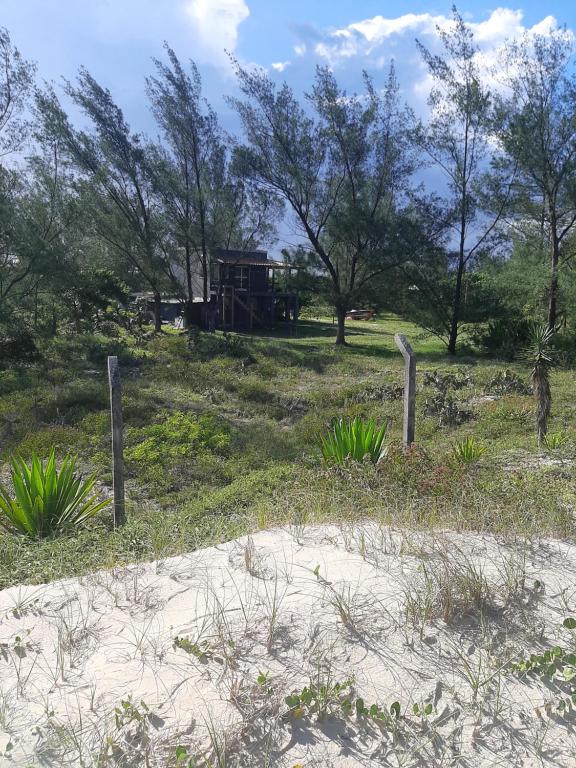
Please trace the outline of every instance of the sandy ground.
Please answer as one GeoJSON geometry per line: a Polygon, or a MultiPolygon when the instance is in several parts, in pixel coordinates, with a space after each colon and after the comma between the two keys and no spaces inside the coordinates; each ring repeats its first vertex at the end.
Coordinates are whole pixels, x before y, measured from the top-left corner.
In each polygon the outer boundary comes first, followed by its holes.
{"type": "Polygon", "coordinates": [[[570,544],[550,541],[505,543],[476,535],[400,533],[368,523],[362,526],[296,528],[270,531],[191,554],[41,586],[17,587],[0,592],[0,766],[175,766],[177,745],[183,745],[201,767],[210,766],[339,766],[576,766],[576,738],[572,716],[556,710],[567,684],[524,678],[510,671],[508,662],[555,645],[574,646],[576,638],[561,626],[564,616],[576,613],[576,550],[570,544]],[[320,692],[315,701],[290,708],[285,697],[313,686],[320,692]],[[373,715],[355,712],[358,696],[373,715]]]}

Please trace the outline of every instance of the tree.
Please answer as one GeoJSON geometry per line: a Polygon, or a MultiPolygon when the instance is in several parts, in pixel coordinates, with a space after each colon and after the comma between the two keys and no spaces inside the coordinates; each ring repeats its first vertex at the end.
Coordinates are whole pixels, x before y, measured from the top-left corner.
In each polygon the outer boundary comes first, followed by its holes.
{"type": "MultiPolygon", "coordinates": [[[[0,163],[0,318],[6,317],[10,300],[16,305],[28,289],[28,278],[33,269],[35,258],[33,254],[24,255],[21,251],[19,238],[23,233],[20,227],[21,215],[20,198],[25,188],[25,181],[21,173],[0,163]]],[[[35,66],[22,58],[18,50],[13,45],[8,31],[0,26],[0,157],[4,157],[20,148],[27,135],[29,126],[25,114],[35,74],[35,66]]]]}
{"type": "Polygon", "coordinates": [[[28,130],[28,123],[24,116],[29,97],[33,84],[35,72],[35,65],[23,59],[17,48],[13,45],[8,31],[0,26],[0,158],[18,149],[26,138],[28,130]]]}
{"type": "Polygon", "coordinates": [[[336,344],[345,344],[345,316],[353,301],[361,299],[363,288],[408,255],[397,224],[414,167],[406,129],[406,117],[398,101],[398,89],[393,69],[382,94],[378,93],[366,76],[364,96],[350,96],[339,87],[332,73],[326,68],[318,68],[313,89],[307,97],[308,108],[303,107],[286,83],[278,89],[267,75],[260,71],[249,71],[237,65],[240,87],[248,100],[230,100],[241,118],[247,144],[238,150],[239,159],[253,179],[264,189],[281,197],[287,204],[297,228],[321,262],[330,279],[331,296],[338,322],[336,344]]]}
{"type": "Polygon", "coordinates": [[[205,303],[210,297],[210,249],[217,247],[249,249],[270,238],[274,231],[270,216],[278,214],[277,199],[263,193],[245,178],[236,164],[231,163],[230,154],[216,115],[202,95],[201,77],[195,64],[190,62],[189,71],[185,70],[174,51],[165,43],[168,64],[154,59],[157,75],[147,78],[147,90],[153,113],[167,143],[167,148],[159,149],[156,156],[155,171],[156,188],[171,226],[173,245],[172,259],[183,264],[186,285],[185,322],[190,320],[196,276],[200,273],[202,299],[205,303]]]}
{"type": "Polygon", "coordinates": [[[508,44],[505,57],[504,83],[510,90],[498,100],[501,123],[498,136],[507,156],[500,163],[516,169],[514,216],[511,223],[515,229],[531,238],[537,236],[548,253],[550,268],[548,295],[547,326],[552,332],[557,323],[560,267],[568,262],[573,254],[569,236],[576,224],[576,78],[573,73],[574,62],[572,41],[566,30],[558,30],[546,36],[528,36],[508,44]]]}
{"type": "Polygon", "coordinates": [[[162,220],[154,192],[150,163],[150,148],[138,134],[132,134],[120,108],[115,104],[109,91],[98,84],[86,70],[81,69],[75,86],[67,82],[66,93],[92,122],[93,131],[89,133],[74,129],[52,89],[37,93],[36,101],[45,134],[61,142],[63,150],[85,183],[82,192],[92,203],[87,209],[101,237],[130,263],[153,292],[155,329],[161,330],[161,288],[169,279],[169,269],[162,250],[162,220]]]}
{"type": "Polygon", "coordinates": [[[210,213],[220,188],[225,185],[226,165],[226,152],[216,115],[207,103],[202,100],[200,75],[194,63],[190,62],[190,72],[185,70],[173,50],[165,43],[169,64],[154,59],[157,75],[147,78],[147,91],[154,115],[168,144],[169,152],[162,152],[156,175],[157,187],[172,223],[177,249],[183,248],[186,280],[186,320],[190,318],[194,289],[194,273],[199,260],[202,274],[202,298],[205,303],[209,298],[209,250],[216,245],[217,238],[210,213]]]}
{"type": "Polygon", "coordinates": [[[437,28],[443,50],[443,55],[433,55],[421,42],[416,42],[433,81],[428,100],[430,115],[427,123],[419,122],[416,129],[416,141],[429,158],[432,165],[440,171],[446,179],[447,189],[443,199],[441,223],[447,227],[454,245],[454,267],[449,270],[454,277],[447,331],[447,345],[450,354],[455,354],[462,311],[463,282],[465,273],[481,250],[486,249],[497,235],[497,226],[505,210],[508,198],[508,186],[499,179],[499,194],[493,211],[486,213],[482,206],[486,181],[487,165],[493,151],[489,141],[494,125],[493,101],[490,92],[483,83],[478,67],[478,48],[474,42],[473,33],[453,6],[453,21],[447,29],[437,28]]]}

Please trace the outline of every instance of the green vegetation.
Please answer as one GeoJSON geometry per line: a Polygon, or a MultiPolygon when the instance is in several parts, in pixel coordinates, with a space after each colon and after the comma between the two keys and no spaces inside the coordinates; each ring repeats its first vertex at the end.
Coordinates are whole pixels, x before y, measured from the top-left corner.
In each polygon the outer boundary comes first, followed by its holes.
{"type": "Polygon", "coordinates": [[[390,315],[374,322],[356,321],[348,326],[350,345],[336,349],[333,344],[335,328],[329,320],[302,321],[298,338],[275,338],[270,335],[237,336],[244,355],[221,352],[200,355],[183,334],[167,333],[140,342],[126,333],[112,339],[103,335],[66,337],[40,346],[41,359],[0,372],[0,428],[3,432],[1,457],[47,455],[55,446],[57,460],[72,452],[80,457],[78,468],[88,476],[96,471],[103,497],[111,481],[109,420],[105,366],[92,363],[96,348],[102,360],[110,348],[121,344],[127,473],[127,524],[117,531],[112,528],[110,511],[103,509],[73,533],[37,540],[0,531],[0,586],[65,577],[133,561],[154,559],[207,546],[263,527],[370,518],[409,528],[449,527],[515,535],[571,537],[574,533],[573,500],[576,486],[572,466],[575,439],[572,422],[572,369],[556,367],[549,372],[554,403],[548,435],[563,433],[563,442],[547,459],[537,452],[529,366],[522,362],[503,365],[488,358],[459,357],[453,363],[435,337],[390,315]],[[388,425],[386,454],[380,462],[346,462],[332,466],[318,463],[318,445],[334,420],[352,421],[356,418],[388,425]],[[406,452],[401,448],[403,361],[392,340],[395,332],[406,333],[418,356],[416,446],[406,452]],[[454,424],[427,413],[426,404],[442,388],[458,408],[471,414],[468,420],[454,424]],[[488,449],[471,472],[454,459],[454,445],[470,438],[488,449]],[[58,364],[61,353],[73,345],[74,359],[67,369],[58,364]]]}
{"type": "Polygon", "coordinates": [[[377,429],[373,418],[366,422],[357,415],[353,420],[346,422],[341,418],[335,421],[328,436],[322,438],[322,453],[325,460],[331,462],[342,463],[348,458],[358,461],[363,461],[367,456],[374,465],[381,459],[383,442],[386,434],[387,424],[377,429]]]}
{"type": "Polygon", "coordinates": [[[463,440],[455,444],[453,450],[455,460],[462,464],[472,464],[479,460],[486,450],[486,447],[478,442],[471,434],[463,440]]]}
{"type": "Polygon", "coordinates": [[[0,525],[10,532],[14,531],[32,538],[40,538],[77,528],[109,504],[109,500],[99,501],[97,495],[90,495],[95,483],[94,475],[83,481],[76,471],[76,460],[68,456],[64,459],[59,470],[56,465],[55,453],[53,449],[46,464],[33,452],[30,467],[20,458],[13,458],[11,462],[11,482],[13,489],[13,497],[4,486],[0,485],[0,525]]]}

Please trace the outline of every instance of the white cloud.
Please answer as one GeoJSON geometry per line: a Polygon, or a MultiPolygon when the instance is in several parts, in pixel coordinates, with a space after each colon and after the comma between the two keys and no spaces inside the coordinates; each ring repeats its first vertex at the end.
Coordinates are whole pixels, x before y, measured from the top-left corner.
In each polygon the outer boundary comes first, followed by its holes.
{"type": "Polygon", "coordinates": [[[274,70],[281,73],[282,72],[292,63],[289,61],[284,61],[282,62],[276,62],[271,65],[274,70]]]}
{"type": "Polygon", "coordinates": [[[225,56],[224,50],[231,52],[235,50],[238,38],[238,26],[250,16],[249,7],[244,0],[189,0],[185,7],[186,14],[191,22],[201,47],[205,53],[212,53],[220,62],[225,56]]]}
{"type": "MultiPolygon", "coordinates": [[[[447,15],[417,14],[409,13],[395,18],[386,18],[381,15],[351,23],[345,27],[329,32],[314,48],[316,55],[324,59],[333,67],[353,58],[367,58],[369,65],[382,66],[384,61],[392,58],[409,59],[414,55],[414,38],[420,39],[433,50],[438,42],[437,28],[449,28],[453,22],[447,15]]],[[[548,34],[559,26],[553,16],[548,16],[530,28],[523,25],[523,11],[497,7],[486,20],[479,22],[467,21],[480,49],[479,61],[484,67],[496,63],[499,50],[506,39],[515,38],[525,34],[548,34]]],[[[428,85],[421,81],[414,87],[420,91],[428,85]]]]}
{"type": "Polygon", "coordinates": [[[301,56],[305,55],[307,51],[307,47],[305,43],[302,43],[294,45],[293,49],[294,51],[297,56],[301,56]]]}

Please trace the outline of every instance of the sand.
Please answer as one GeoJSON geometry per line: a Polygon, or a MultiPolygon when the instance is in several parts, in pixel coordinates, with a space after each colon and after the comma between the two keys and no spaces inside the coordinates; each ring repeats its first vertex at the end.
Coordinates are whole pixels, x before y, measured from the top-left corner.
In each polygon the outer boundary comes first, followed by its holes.
{"type": "Polygon", "coordinates": [[[272,530],[179,557],[111,570],[40,586],[22,586],[0,591],[0,766],[174,766],[177,746],[183,746],[199,766],[339,766],[576,766],[576,737],[571,716],[557,709],[570,684],[524,677],[511,671],[509,662],[553,646],[574,647],[576,634],[561,627],[564,617],[576,613],[576,549],[566,541],[504,542],[474,534],[399,532],[370,523],[353,526],[326,526],[272,530]],[[312,686],[325,691],[321,704],[290,708],[285,698],[312,686]],[[356,713],[358,697],[374,715],[356,713]]]}

